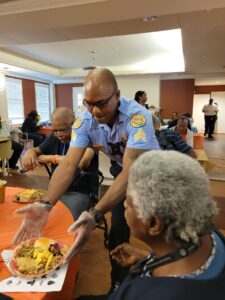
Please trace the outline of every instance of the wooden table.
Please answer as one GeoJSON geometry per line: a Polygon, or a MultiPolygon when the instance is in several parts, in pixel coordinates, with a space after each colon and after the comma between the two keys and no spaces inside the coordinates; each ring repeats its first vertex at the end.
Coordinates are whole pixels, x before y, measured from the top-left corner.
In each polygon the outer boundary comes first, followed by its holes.
{"type": "MultiPolygon", "coordinates": [[[[24,204],[12,202],[12,196],[23,189],[19,188],[6,187],[6,199],[5,203],[1,204],[0,205],[1,216],[0,221],[0,231],[1,229],[0,237],[0,251],[7,249],[12,249],[12,245],[11,242],[13,237],[21,222],[21,218],[13,216],[15,209],[21,208],[24,204]]],[[[73,243],[74,239],[74,235],[68,235],[67,230],[69,226],[73,223],[73,219],[71,214],[69,210],[59,201],[51,212],[48,223],[46,227],[43,235],[50,238],[63,242],[69,246],[73,243]]],[[[59,292],[53,292],[47,293],[43,292],[31,293],[4,293],[16,300],[35,300],[39,299],[48,300],[61,300],[63,299],[68,300],[72,299],[73,290],[74,288],[78,270],[79,258],[77,255],[70,263],[62,290],[59,292]]],[[[4,263],[0,261],[0,280],[9,277],[11,275],[4,263]]]]}
{"type": "Polygon", "coordinates": [[[2,176],[4,175],[0,173],[0,179],[2,180],[6,180],[7,182],[7,186],[15,187],[32,188],[42,189],[46,190],[48,186],[49,182],[49,176],[48,178],[47,173],[46,171],[46,176],[32,175],[28,172],[23,174],[14,172],[15,173],[11,173],[7,176],[2,176]]]}
{"type": "Polygon", "coordinates": [[[208,157],[204,149],[194,149],[195,152],[197,156],[197,160],[198,160],[205,170],[206,172],[207,168],[208,157]]]}

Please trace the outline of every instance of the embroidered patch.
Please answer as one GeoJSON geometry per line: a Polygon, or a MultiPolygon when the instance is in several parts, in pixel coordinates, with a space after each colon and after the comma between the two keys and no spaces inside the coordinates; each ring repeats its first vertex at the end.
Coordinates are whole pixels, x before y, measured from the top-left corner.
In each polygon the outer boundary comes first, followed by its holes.
{"type": "Polygon", "coordinates": [[[131,119],[130,121],[131,125],[131,126],[136,128],[144,126],[146,122],[146,120],[144,116],[140,114],[135,114],[131,119]]]}
{"type": "Polygon", "coordinates": [[[82,125],[83,121],[79,116],[75,121],[72,127],[72,128],[76,129],[80,127],[82,125]]]}
{"type": "Polygon", "coordinates": [[[76,130],[72,130],[71,140],[74,141],[76,141],[77,135],[78,134],[74,131],[76,130]]]}
{"type": "Polygon", "coordinates": [[[141,140],[146,141],[146,134],[143,130],[143,129],[140,128],[135,135],[135,141],[141,140]]]}

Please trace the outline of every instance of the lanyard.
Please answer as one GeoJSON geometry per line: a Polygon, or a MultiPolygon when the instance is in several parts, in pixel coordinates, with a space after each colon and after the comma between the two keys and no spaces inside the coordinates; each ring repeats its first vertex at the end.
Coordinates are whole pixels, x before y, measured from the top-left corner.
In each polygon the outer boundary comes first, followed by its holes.
{"type": "Polygon", "coordinates": [[[67,144],[63,143],[61,148],[61,152],[60,155],[64,156],[66,151],[66,145],[67,144]]]}
{"type": "Polygon", "coordinates": [[[150,252],[150,254],[145,258],[141,260],[129,270],[132,275],[145,275],[148,273],[152,273],[155,268],[156,270],[156,268],[173,262],[188,256],[190,255],[199,248],[199,245],[192,245],[186,248],[181,248],[176,251],[172,253],[170,253],[159,258],[156,258],[154,252],[150,252]]]}

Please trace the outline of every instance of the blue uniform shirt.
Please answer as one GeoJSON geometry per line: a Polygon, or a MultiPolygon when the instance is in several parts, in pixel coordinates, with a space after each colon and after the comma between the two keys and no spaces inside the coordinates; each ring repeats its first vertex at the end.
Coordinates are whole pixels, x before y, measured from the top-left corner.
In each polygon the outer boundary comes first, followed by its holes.
{"type": "Polygon", "coordinates": [[[120,100],[120,104],[118,108],[118,117],[111,128],[106,124],[101,124],[97,123],[91,114],[87,111],[83,112],[80,117],[74,122],[70,147],[85,147],[90,146],[105,153],[110,159],[122,164],[123,155],[126,147],[143,150],[158,150],[160,149],[156,138],[151,116],[146,108],[142,106],[133,100],[128,100],[121,96],[120,100]]]}

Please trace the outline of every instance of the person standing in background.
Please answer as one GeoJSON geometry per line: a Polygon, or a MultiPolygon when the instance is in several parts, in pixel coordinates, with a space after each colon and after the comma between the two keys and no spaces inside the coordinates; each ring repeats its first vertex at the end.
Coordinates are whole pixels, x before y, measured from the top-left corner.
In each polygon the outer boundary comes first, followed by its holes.
{"type": "Polygon", "coordinates": [[[203,114],[204,112],[205,124],[205,128],[204,135],[205,137],[208,133],[208,138],[211,139],[215,138],[212,135],[214,131],[215,121],[216,123],[217,118],[218,108],[214,105],[213,104],[213,100],[211,97],[209,100],[209,104],[205,105],[204,106],[202,110],[203,114]]]}
{"type": "MultiPolygon", "coordinates": [[[[9,168],[13,170],[19,170],[19,166],[17,166],[17,163],[23,150],[23,145],[11,139],[12,145],[12,150],[13,150],[11,158],[9,160],[9,168]]],[[[20,130],[19,130],[15,128],[14,130],[8,121],[2,121],[0,115],[0,137],[11,138],[11,134],[12,132],[17,130],[18,135],[20,134],[20,130]]]]}
{"type": "Polygon", "coordinates": [[[147,103],[146,105],[147,99],[147,95],[145,91],[137,91],[135,94],[134,100],[138,102],[139,104],[143,106],[147,109],[149,109],[149,107],[147,103]]]}

